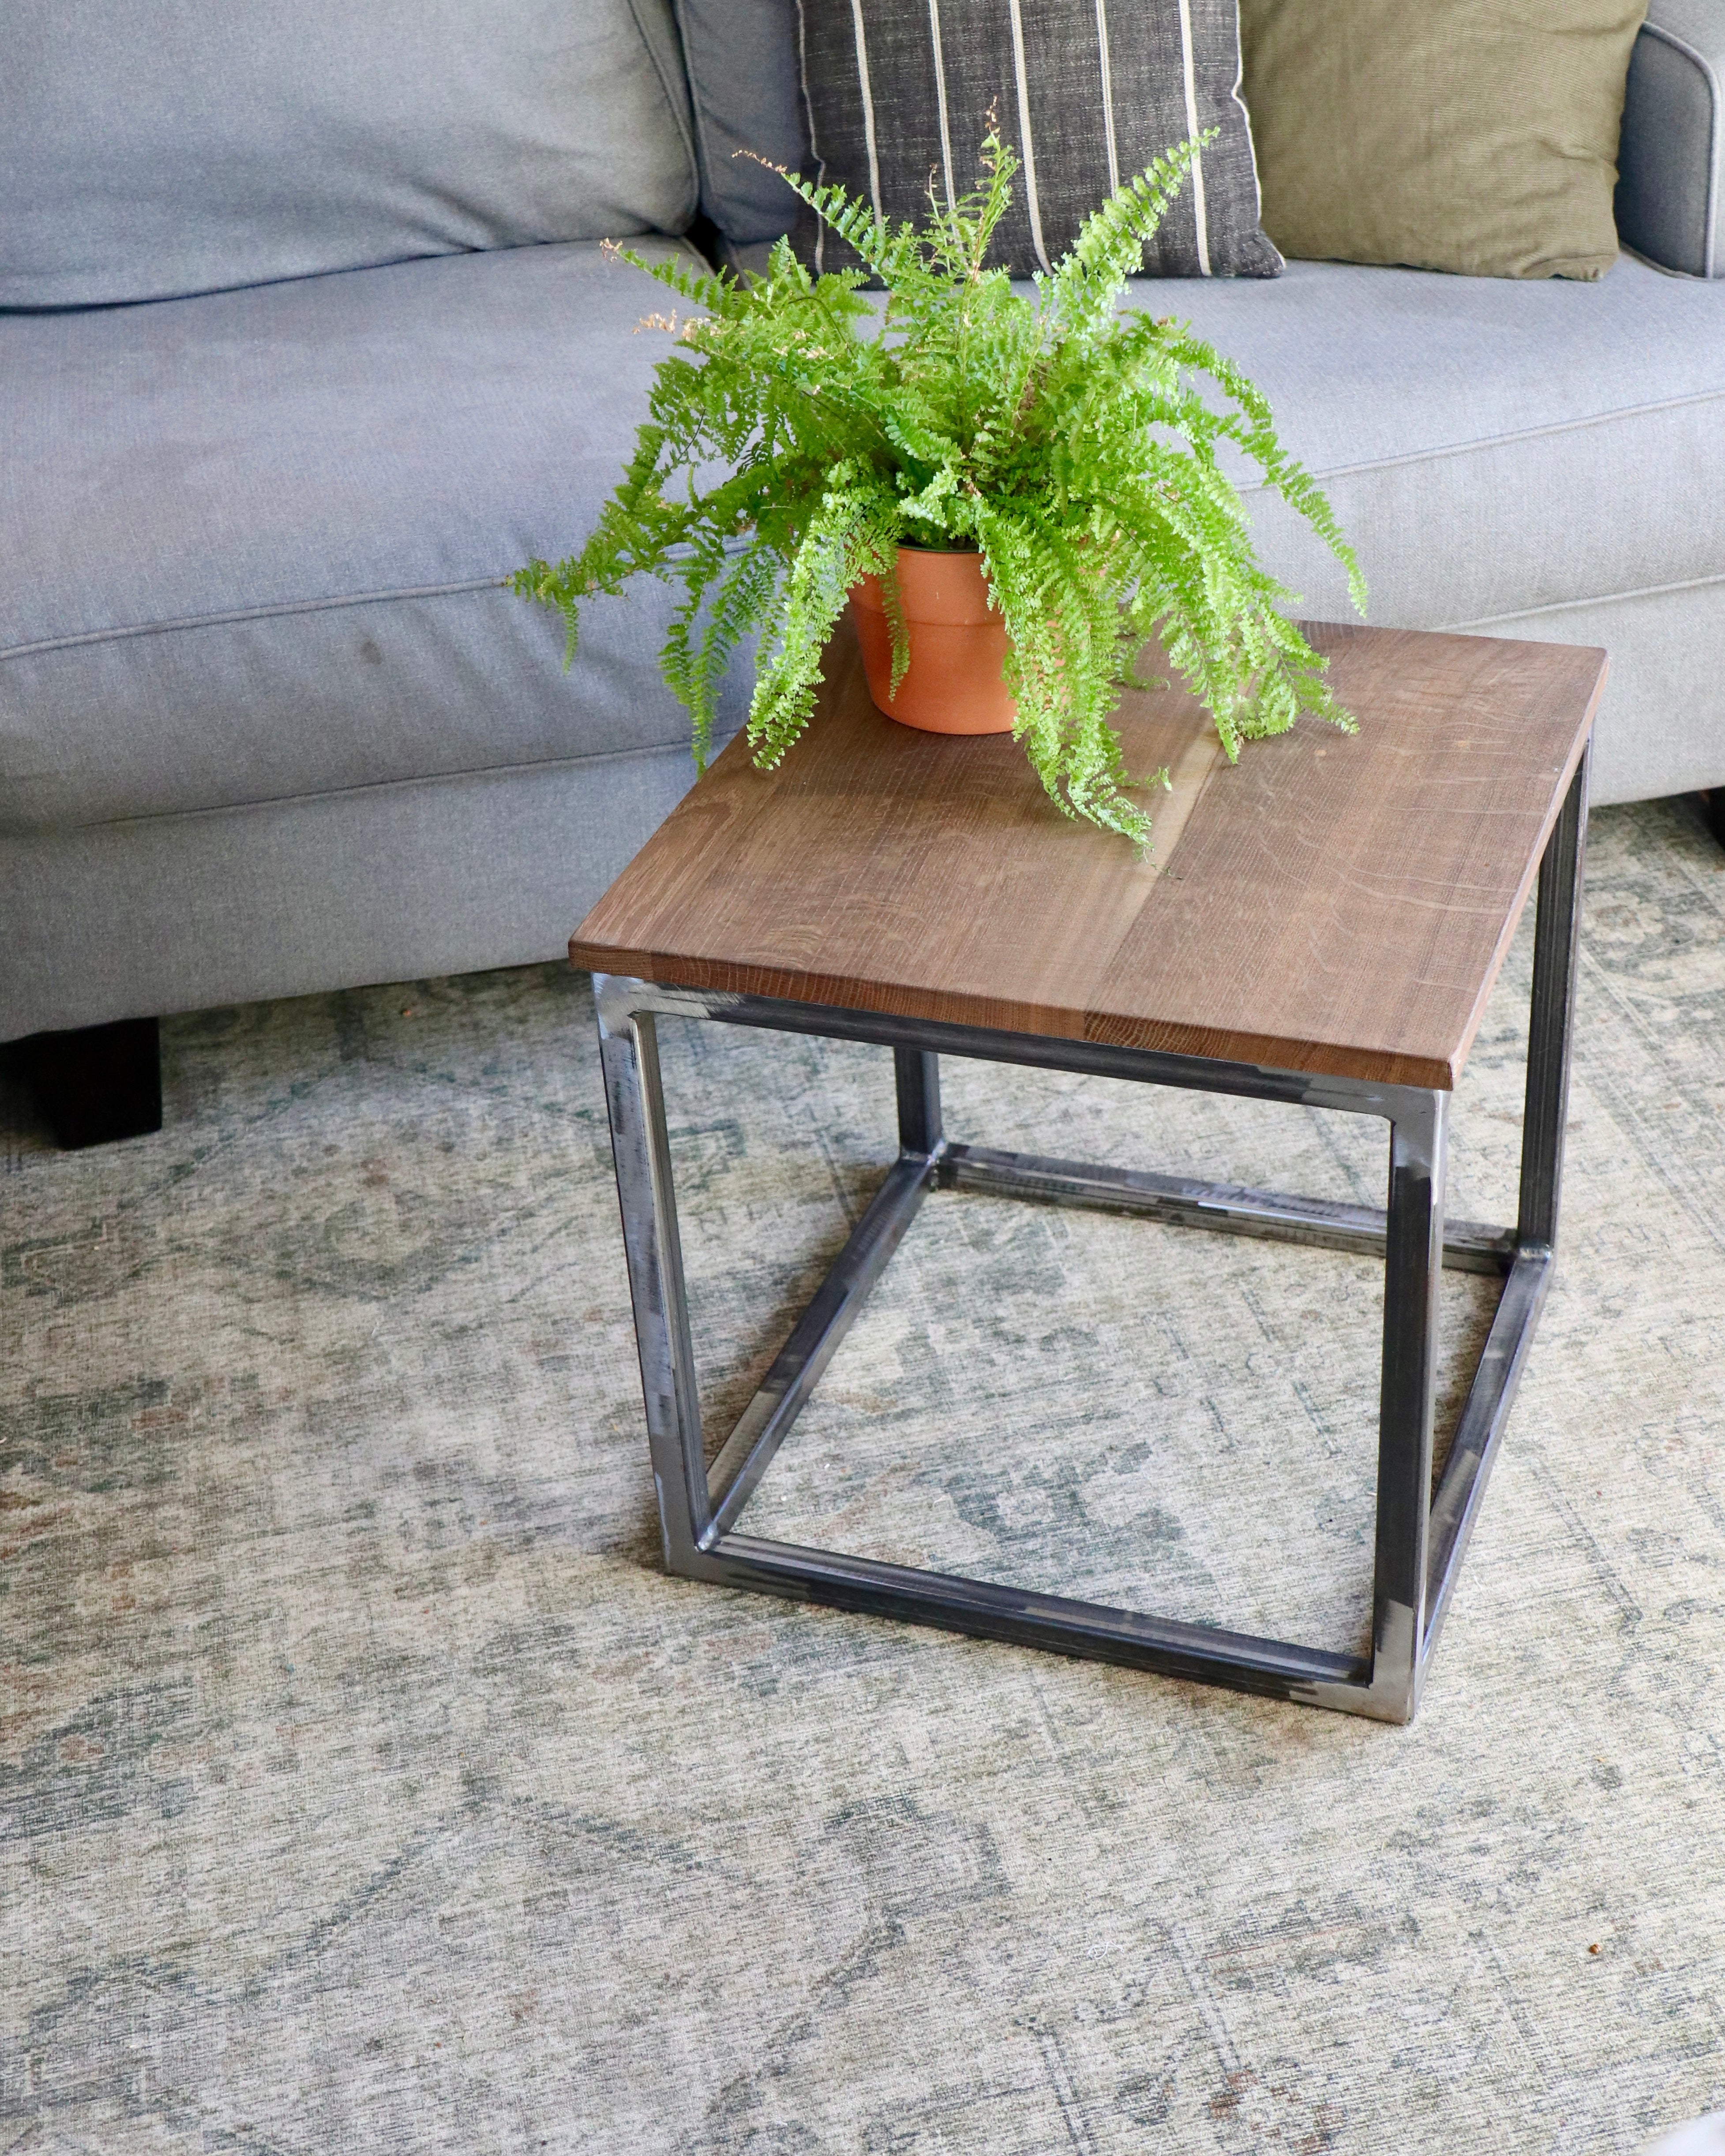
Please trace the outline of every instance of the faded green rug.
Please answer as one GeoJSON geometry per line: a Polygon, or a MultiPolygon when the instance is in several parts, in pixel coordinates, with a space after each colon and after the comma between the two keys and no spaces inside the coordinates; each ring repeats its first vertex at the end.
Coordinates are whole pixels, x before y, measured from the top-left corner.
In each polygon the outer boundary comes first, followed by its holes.
{"type": "MultiPolygon", "coordinates": [[[[1686,807],[1666,803],[1595,816],[1560,1270],[1417,1723],[1405,1731],[670,1580],[662,1575],[586,983],[551,968],[225,1011],[166,1026],[167,1131],[125,1148],[60,1158],[8,1095],[0,1169],[0,2151],[324,2156],[331,2151],[734,2152],[734,2156],[1622,2151],[1725,2101],[1725,864],[1686,807]]],[[[1361,1636],[1369,1584],[1378,1291],[1372,1266],[1341,1257],[961,1195],[932,1199],[747,1516],[768,1532],[1343,1645],[1361,1636]]],[[[891,1128],[890,1060],[879,1050],[670,1027],[666,1060],[704,1381],[718,1435],[885,1166],[891,1128]]],[[[948,1063],[948,1125],[959,1137],[1372,1199],[1383,1187],[1376,1125],[948,1063]]],[[[1510,1216],[1526,938],[1492,1008],[1456,1111],[1452,1210],[1510,1216]]],[[[1480,1283],[1445,1277],[1454,1353],[1478,1335],[1480,1283]]]]}

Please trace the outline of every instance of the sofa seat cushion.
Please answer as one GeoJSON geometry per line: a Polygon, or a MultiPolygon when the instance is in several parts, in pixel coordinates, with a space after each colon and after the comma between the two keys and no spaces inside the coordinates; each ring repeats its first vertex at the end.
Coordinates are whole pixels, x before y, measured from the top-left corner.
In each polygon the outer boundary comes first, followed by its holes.
{"type": "MultiPolygon", "coordinates": [[[[1725,286],[1673,278],[1626,257],[1599,283],[1509,282],[1380,268],[1293,261],[1276,283],[1142,287],[1141,304],[1189,318],[1199,332],[1236,361],[1271,398],[1281,439],[1323,485],[1368,574],[1373,621],[1403,627],[1486,628],[1536,612],[1725,578],[1725,525],[1710,509],[1725,493],[1725,286]]],[[[1338,567],[1278,502],[1264,503],[1258,521],[1264,557],[1318,618],[1350,616],[1338,567]]],[[[1561,620],[1537,633],[1561,637],[1561,620]]]]}
{"type": "Polygon", "coordinates": [[[8,563],[0,589],[0,829],[46,829],[686,743],[689,725],[655,665],[675,595],[656,583],[588,608],[581,651],[566,675],[561,623],[499,585],[536,552],[556,557],[579,545],[622,470],[665,337],[635,329],[656,288],[589,244],[455,256],[182,300],[85,313],[0,316],[0,520],[8,563]]]}
{"type": "MultiPolygon", "coordinates": [[[[673,594],[652,582],[586,609],[582,649],[565,675],[561,624],[497,583],[534,552],[554,558],[579,544],[621,469],[664,341],[635,327],[655,296],[640,277],[582,244],[453,257],[208,297],[87,314],[0,318],[0,518],[9,558],[0,590],[0,829],[43,829],[559,762],[686,742],[688,721],[656,671],[673,594]]],[[[1725,493],[1725,285],[1669,278],[1627,258],[1598,285],[1519,284],[1328,264],[1293,264],[1278,281],[1140,285],[1139,303],[1186,315],[1270,393],[1285,441],[1324,484],[1371,579],[1373,619],[1404,626],[1488,628],[1540,615],[1532,634],[1563,635],[1564,608],[1725,581],[1725,529],[1705,509],[1725,493]]],[[[1348,616],[1345,587],[1325,552],[1277,503],[1259,506],[1265,557],[1316,615],[1348,616]]],[[[734,726],[747,685],[739,672],[723,720],[734,726]]]]}

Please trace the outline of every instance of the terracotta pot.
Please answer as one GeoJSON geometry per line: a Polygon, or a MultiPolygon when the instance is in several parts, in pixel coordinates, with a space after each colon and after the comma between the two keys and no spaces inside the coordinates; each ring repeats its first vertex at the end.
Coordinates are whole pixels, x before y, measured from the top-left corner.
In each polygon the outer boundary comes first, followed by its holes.
{"type": "Polygon", "coordinates": [[[882,712],[912,727],[953,735],[1009,732],[1015,721],[1015,704],[1002,677],[1009,639],[1002,615],[991,609],[979,552],[900,547],[898,578],[909,638],[910,663],[896,696],[891,694],[891,644],[879,578],[865,577],[851,593],[850,598],[870,697],[882,712]]]}

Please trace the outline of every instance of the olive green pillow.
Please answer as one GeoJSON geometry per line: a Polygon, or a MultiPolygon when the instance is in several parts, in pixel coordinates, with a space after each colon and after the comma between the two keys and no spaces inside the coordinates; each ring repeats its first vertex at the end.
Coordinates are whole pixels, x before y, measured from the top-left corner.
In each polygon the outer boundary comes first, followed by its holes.
{"type": "Polygon", "coordinates": [[[1285,254],[1509,277],[1598,278],[1618,253],[1613,208],[1619,132],[1630,53],[1645,10],[1645,0],[1240,0],[1245,94],[1252,123],[1261,189],[1263,230],[1285,254]]]}

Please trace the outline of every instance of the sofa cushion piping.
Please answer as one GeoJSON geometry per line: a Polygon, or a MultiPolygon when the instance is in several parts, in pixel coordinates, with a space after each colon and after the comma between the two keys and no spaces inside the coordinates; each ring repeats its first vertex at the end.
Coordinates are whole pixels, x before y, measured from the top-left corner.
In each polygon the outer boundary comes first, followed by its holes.
{"type": "MultiPolygon", "coordinates": [[[[689,742],[680,740],[580,755],[426,773],[408,778],[369,781],[351,786],[255,797],[243,800],[85,819],[12,832],[11,836],[47,837],[59,834],[186,821],[445,784],[453,784],[619,763],[669,756],[690,757],[689,742]]],[[[716,735],[715,749],[725,745],[716,735]]]]}
{"type": "Polygon", "coordinates": [[[1725,571],[1664,584],[1625,588],[1568,600],[1550,602],[1492,616],[1474,618],[1441,625],[1445,633],[1471,633],[1510,622],[1530,619],[1644,598],[1658,598],[1725,585],[1725,571]]]}
{"type": "Polygon", "coordinates": [[[1375,459],[1317,468],[1310,475],[1323,483],[1402,466],[1429,463],[1441,458],[1467,455],[1502,446],[1581,431],[1619,421],[1716,403],[1725,399],[1725,391],[1708,390],[1652,402],[1610,408],[1579,418],[1375,459]]]}
{"type": "Polygon", "coordinates": [[[462,594],[507,587],[508,577],[490,576],[459,582],[377,590],[268,603],[203,614],[78,632],[0,648],[0,660],[134,638],[378,603],[462,594]]]}

